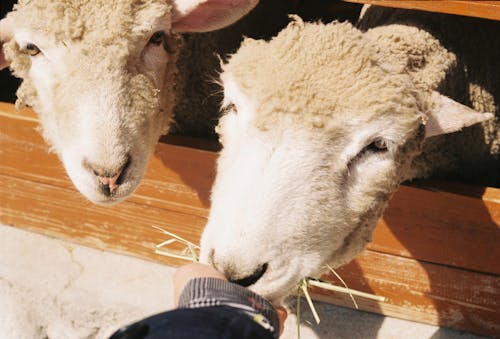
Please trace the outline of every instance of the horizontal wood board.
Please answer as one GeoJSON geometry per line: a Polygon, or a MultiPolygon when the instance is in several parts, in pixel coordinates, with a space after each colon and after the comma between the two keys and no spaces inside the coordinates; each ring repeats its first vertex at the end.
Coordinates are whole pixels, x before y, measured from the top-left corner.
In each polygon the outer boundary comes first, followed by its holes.
{"type": "MultiPolygon", "coordinates": [[[[366,299],[355,297],[361,309],[376,313],[384,314],[421,322],[471,331],[483,335],[498,335],[500,331],[500,280],[498,275],[483,274],[447,266],[439,265],[372,251],[366,249],[352,262],[336,271],[346,282],[349,287],[358,290],[383,296],[388,299],[384,302],[376,302],[366,299]]],[[[316,288],[312,288],[315,298],[319,300],[354,308],[352,301],[343,295],[316,288]]],[[[341,286],[336,277],[330,274],[325,279],[341,286]]]]}
{"type": "MultiPolygon", "coordinates": [[[[339,270],[352,288],[375,292],[389,297],[388,303],[372,303],[361,301],[363,309],[399,317],[464,329],[483,334],[492,334],[493,324],[500,322],[496,311],[500,293],[499,282],[500,190],[492,188],[472,188],[461,185],[441,192],[438,184],[426,181],[417,185],[424,187],[403,186],[395,195],[374,234],[374,241],[355,262],[339,270]],[[469,298],[484,290],[486,294],[480,298],[469,298]],[[464,282],[457,290],[457,279],[464,282]]],[[[47,148],[36,131],[36,117],[31,110],[16,112],[10,104],[0,104],[0,222],[93,247],[132,255],[172,265],[180,265],[181,261],[160,256],[154,253],[154,246],[167,238],[151,226],[158,225],[193,242],[198,242],[208,214],[210,188],[215,175],[216,153],[175,145],[159,143],[142,185],[130,199],[114,207],[99,207],[87,202],[73,187],[56,156],[46,152],[47,148]]],[[[339,304],[349,305],[349,297],[317,292],[318,298],[339,304]]]]}
{"type": "MultiPolygon", "coordinates": [[[[498,262],[500,253],[497,245],[500,241],[500,189],[469,187],[462,185],[459,193],[437,191],[440,183],[423,182],[425,188],[402,186],[391,201],[387,210],[375,231],[373,243],[369,245],[369,249],[430,262],[490,273],[500,274],[498,262]],[[442,240],[446,238],[446,252],[442,246],[442,240]]],[[[206,218],[208,214],[210,188],[215,176],[216,153],[212,152],[160,143],[151,162],[145,178],[137,191],[127,202],[159,208],[206,218]]],[[[67,189],[73,191],[78,204],[90,204],[74,189],[56,155],[46,153],[46,147],[35,128],[37,124],[35,115],[29,110],[16,112],[11,104],[0,104],[0,121],[1,125],[0,146],[0,174],[67,189]]]]}
{"type": "Polygon", "coordinates": [[[420,10],[434,12],[476,17],[494,20],[500,20],[500,1],[493,1],[475,0],[471,1],[451,0],[414,0],[410,1],[402,0],[343,0],[346,2],[377,5],[382,6],[420,10]]]}

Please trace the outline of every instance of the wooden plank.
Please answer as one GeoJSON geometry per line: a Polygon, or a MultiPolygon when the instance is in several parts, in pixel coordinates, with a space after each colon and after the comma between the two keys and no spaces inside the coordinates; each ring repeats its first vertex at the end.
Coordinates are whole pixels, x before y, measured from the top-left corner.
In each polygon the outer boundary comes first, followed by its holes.
{"type": "MultiPolygon", "coordinates": [[[[209,203],[209,196],[211,187],[215,174],[216,153],[212,152],[179,146],[160,143],[156,146],[155,155],[152,159],[144,179],[135,194],[128,199],[132,202],[189,213],[205,217],[209,203]]],[[[50,154],[40,135],[35,130],[38,123],[35,114],[30,110],[15,111],[12,104],[0,103],[0,173],[36,182],[49,184],[57,187],[75,190],[56,154],[50,154]]]]}
{"type": "Polygon", "coordinates": [[[494,201],[499,202],[499,189],[490,187],[484,187],[468,185],[455,182],[446,181],[433,179],[418,179],[406,184],[409,186],[423,189],[434,192],[446,192],[469,197],[480,198],[484,200],[494,201]]]}
{"type": "MultiPolygon", "coordinates": [[[[0,214],[3,223],[64,239],[84,245],[131,255],[176,266],[184,262],[154,254],[154,246],[167,238],[150,226],[158,225],[193,242],[197,242],[206,220],[198,217],[128,202],[111,207],[101,207],[82,202],[80,197],[72,190],[41,184],[33,184],[21,179],[0,175],[0,195],[2,199],[0,214]]],[[[388,297],[386,303],[376,303],[357,298],[360,309],[407,319],[472,331],[486,335],[498,333],[500,321],[498,311],[499,307],[500,281],[499,276],[477,273],[366,250],[352,263],[337,270],[351,288],[388,297]]],[[[350,299],[345,295],[335,294],[322,290],[312,289],[317,299],[351,307],[350,299]]],[[[327,276],[323,278],[335,282],[335,277],[327,276]]]]}
{"type": "Polygon", "coordinates": [[[392,7],[427,11],[476,17],[495,20],[500,20],[500,1],[480,1],[442,0],[415,0],[411,1],[393,0],[342,0],[347,2],[354,3],[370,4],[380,6],[392,7]]]}
{"type": "MultiPolygon", "coordinates": [[[[82,198],[72,190],[44,184],[34,184],[24,180],[0,174],[0,195],[2,199],[0,206],[1,222],[84,245],[139,257],[176,266],[184,262],[154,254],[154,246],[167,238],[150,226],[157,225],[197,244],[206,219],[195,216],[146,206],[126,201],[114,207],[101,207],[82,202],[82,198]]],[[[387,297],[386,303],[379,303],[357,298],[360,309],[406,319],[467,330],[486,335],[491,335],[499,331],[500,278],[496,275],[483,274],[366,250],[353,262],[337,270],[351,288],[387,297]]],[[[316,299],[349,307],[353,306],[348,296],[312,288],[316,299]]],[[[332,275],[323,277],[340,285],[332,275]]]]}
{"type": "MultiPolygon", "coordinates": [[[[186,262],[165,257],[155,254],[155,246],[165,240],[166,236],[154,229],[153,224],[193,242],[198,243],[201,232],[206,222],[206,218],[180,212],[143,205],[128,201],[109,207],[104,207],[91,204],[73,190],[54,186],[42,183],[33,183],[26,180],[0,174],[0,223],[25,229],[92,247],[121,253],[176,266],[186,262]]],[[[177,251],[183,248],[177,247],[177,251]]]]}
{"type": "Polygon", "coordinates": [[[447,192],[434,191],[414,187],[402,186],[394,195],[376,228],[373,237],[373,241],[367,248],[377,251],[421,260],[490,273],[500,274],[500,214],[500,189],[490,188],[484,188],[480,198],[461,195],[447,192]]]}
{"type": "MultiPolygon", "coordinates": [[[[387,297],[386,302],[377,302],[355,297],[360,309],[368,311],[421,322],[471,331],[483,335],[498,335],[500,331],[500,277],[496,275],[484,274],[428,263],[367,250],[358,256],[353,262],[336,270],[345,281],[350,288],[387,297]]],[[[353,304],[348,295],[328,291],[316,288],[310,288],[313,293],[315,299],[353,308],[353,304]]],[[[337,285],[342,286],[332,274],[323,277],[337,285]]]]}
{"type": "MultiPolygon", "coordinates": [[[[500,240],[500,190],[493,188],[475,188],[474,195],[470,192],[463,195],[466,190],[464,185],[455,185],[454,190],[458,193],[437,192],[435,187],[402,187],[395,195],[374,233],[373,241],[368,248],[376,251],[484,272],[500,273],[500,256],[498,244],[500,240]]],[[[216,153],[212,152],[160,143],[152,160],[142,184],[137,191],[128,201],[142,205],[206,218],[208,214],[210,188],[215,174],[216,153]]],[[[79,204],[88,204],[73,187],[59,161],[55,155],[46,153],[46,147],[36,131],[36,117],[32,111],[28,110],[16,113],[11,105],[0,104],[0,174],[73,191],[79,204]]]]}

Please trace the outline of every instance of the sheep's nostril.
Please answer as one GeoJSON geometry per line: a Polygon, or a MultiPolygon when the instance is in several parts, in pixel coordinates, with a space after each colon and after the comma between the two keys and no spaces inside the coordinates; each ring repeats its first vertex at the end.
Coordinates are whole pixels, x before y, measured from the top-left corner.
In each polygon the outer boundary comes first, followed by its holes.
{"type": "Polygon", "coordinates": [[[91,165],[88,161],[84,160],[84,166],[96,176],[98,180],[100,189],[104,195],[109,196],[122,184],[124,179],[125,173],[129,166],[131,161],[129,156],[123,165],[114,170],[104,168],[93,165],[91,165]]]}
{"type": "Polygon", "coordinates": [[[245,277],[241,279],[231,280],[230,278],[230,281],[239,285],[246,287],[250,286],[254,284],[263,276],[266,271],[268,267],[267,263],[258,268],[252,275],[245,277]]]}
{"type": "Polygon", "coordinates": [[[100,183],[101,184],[108,187],[110,191],[111,192],[112,192],[118,188],[119,186],[118,180],[121,175],[123,171],[123,167],[120,170],[110,177],[97,175],[97,177],[100,183]]]}

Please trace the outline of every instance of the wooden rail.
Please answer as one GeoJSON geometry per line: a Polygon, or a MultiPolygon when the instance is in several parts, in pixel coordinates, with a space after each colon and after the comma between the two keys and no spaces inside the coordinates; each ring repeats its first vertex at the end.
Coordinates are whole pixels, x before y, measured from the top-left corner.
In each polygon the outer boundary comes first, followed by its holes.
{"type": "MultiPolygon", "coordinates": [[[[388,297],[387,302],[381,303],[357,299],[362,309],[392,316],[462,329],[488,335],[500,334],[500,266],[500,189],[451,185],[424,181],[415,186],[404,186],[395,194],[375,231],[373,242],[355,261],[338,270],[350,287],[388,297]]],[[[151,225],[157,225],[197,244],[208,215],[210,189],[215,175],[216,152],[178,145],[159,143],[145,178],[136,193],[124,202],[112,207],[100,207],[87,202],[74,188],[56,155],[47,153],[47,148],[36,131],[37,119],[31,110],[16,112],[11,104],[0,104],[0,223],[15,226],[89,246],[126,254],[171,265],[180,265],[182,261],[154,254],[154,246],[167,239],[151,225]]],[[[353,306],[347,296],[313,289],[316,298],[342,305],[353,306]]],[[[338,283],[332,275],[323,278],[338,283]]]]}
{"type": "Polygon", "coordinates": [[[343,1],[354,3],[370,4],[374,5],[399,8],[412,9],[435,12],[476,17],[495,20],[500,20],[500,1],[486,1],[480,0],[472,1],[450,0],[416,0],[411,1],[397,0],[345,0],[343,1]]]}

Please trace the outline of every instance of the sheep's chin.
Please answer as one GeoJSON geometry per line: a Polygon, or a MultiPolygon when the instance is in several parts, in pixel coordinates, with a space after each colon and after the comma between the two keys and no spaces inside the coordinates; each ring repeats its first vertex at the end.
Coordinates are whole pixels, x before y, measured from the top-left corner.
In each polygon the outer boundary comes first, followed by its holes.
{"type": "Polygon", "coordinates": [[[298,279],[298,281],[292,280],[294,281],[280,283],[279,281],[269,282],[265,287],[261,282],[257,282],[254,286],[249,286],[249,289],[258,294],[262,296],[268,300],[274,305],[282,305],[286,298],[297,293],[300,283],[303,279],[298,279]]]}
{"type": "Polygon", "coordinates": [[[278,266],[274,266],[279,268],[273,270],[273,262],[270,262],[268,271],[253,285],[249,286],[250,289],[269,300],[273,304],[278,305],[282,304],[286,298],[297,293],[298,289],[304,278],[311,277],[319,277],[321,272],[315,271],[311,271],[309,265],[306,267],[299,262],[288,264],[290,265],[284,266],[281,262],[278,266]]]}

